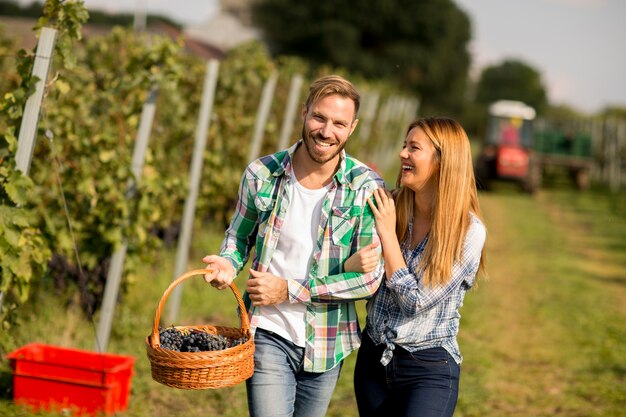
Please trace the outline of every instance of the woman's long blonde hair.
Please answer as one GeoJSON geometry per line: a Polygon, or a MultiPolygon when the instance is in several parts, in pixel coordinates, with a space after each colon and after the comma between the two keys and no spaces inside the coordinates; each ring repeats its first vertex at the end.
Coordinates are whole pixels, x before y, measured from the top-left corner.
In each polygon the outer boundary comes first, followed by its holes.
{"type": "MultiPolygon", "coordinates": [[[[470,144],[467,134],[457,121],[446,117],[423,117],[411,123],[407,130],[407,135],[412,129],[421,128],[436,149],[435,158],[436,165],[433,174],[435,189],[435,196],[431,211],[432,223],[424,255],[420,263],[420,268],[424,273],[424,285],[431,286],[444,284],[451,279],[454,262],[460,259],[466,234],[470,225],[470,212],[482,219],[473,168],[470,144]]],[[[396,232],[400,242],[407,238],[409,221],[414,203],[414,191],[401,185],[401,171],[397,179],[394,195],[397,216],[396,232]]],[[[479,270],[485,272],[485,251],[483,247],[479,270]]]]}

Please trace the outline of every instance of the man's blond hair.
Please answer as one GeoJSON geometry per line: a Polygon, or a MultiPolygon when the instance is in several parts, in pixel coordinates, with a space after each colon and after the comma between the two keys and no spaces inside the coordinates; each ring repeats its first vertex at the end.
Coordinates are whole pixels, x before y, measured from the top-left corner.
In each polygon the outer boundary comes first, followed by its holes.
{"type": "Polygon", "coordinates": [[[309,89],[309,95],[305,103],[306,109],[310,109],[311,105],[328,96],[335,95],[351,99],[353,101],[355,110],[354,113],[354,119],[356,119],[360,106],[360,96],[353,84],[339,75],[329,75],[318,79],[312,83],[309,89]]]}

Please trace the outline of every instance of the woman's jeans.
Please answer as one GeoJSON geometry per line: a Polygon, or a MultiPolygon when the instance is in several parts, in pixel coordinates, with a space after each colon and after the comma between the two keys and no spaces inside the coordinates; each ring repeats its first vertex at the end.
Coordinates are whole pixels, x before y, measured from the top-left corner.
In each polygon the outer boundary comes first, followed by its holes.
{"type": "Polygon", "coordinates": [[[444,348],[440,347],[423,350],[411,353],[396,345],[392,360],[385,366],[379,363],[386,345],[375,345],[369,336],[364,331],[362,344],[358,353],[354,377],[354,386],[360,417],[375,416],[449,417],[453,415],[458,396],[460,367],[444,348]]]}
{"type": "Polygon", "coordinates": [[[340,373],[341,365],[323,373],[312,373],[303,371],[304,348],[297,346],[274,333],[257,328],[255,332],[254,375],[246,383],[249,412],[251,417],[324,417],[340,373]]]}

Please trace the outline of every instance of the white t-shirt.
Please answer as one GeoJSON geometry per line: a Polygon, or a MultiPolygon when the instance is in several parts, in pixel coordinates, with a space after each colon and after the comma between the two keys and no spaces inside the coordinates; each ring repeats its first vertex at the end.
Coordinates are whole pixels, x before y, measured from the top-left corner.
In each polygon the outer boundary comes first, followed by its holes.
{"type": "MultiPolygon", "coordinates": [[[[288,279],[293,279],[303,282],[307,277],[314,247],[317,241],[318,231],[321,218],[323,200],[328,191],[327,187],[314,190],[308,189],[299,184],[293,172],[290,179],[293,184],[290,197],[291,202],[286,214],[275,251],[267,271],[275,275],[288,279]]],[[[285,302],[277,305],[260,307],[258,327],[271,331],[301,347],[305,347],[305,316],[307,308],[305,304],[285,302]]]]}

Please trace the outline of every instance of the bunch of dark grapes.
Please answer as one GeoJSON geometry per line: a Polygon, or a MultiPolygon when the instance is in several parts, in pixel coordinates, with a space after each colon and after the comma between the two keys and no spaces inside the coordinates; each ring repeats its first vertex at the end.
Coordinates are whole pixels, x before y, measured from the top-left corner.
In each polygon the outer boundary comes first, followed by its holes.
{"type": "Polygon", "coordinates": [[[181,347],[183,346],[184,340],[183,334],[173,327],[171,327],[166,329],[160,328],[159,332],[160,338],[161,347],[165,349],[176,351],[180,351],[181,347]]]}
{"type": "Polygon", "coordinates": [[[193,331],[184,337],[181,352],[191,352],[214,351],[226,349],[228,346],[228,340],[224,336],[211,334],[199,331],[193,331]]]}
{"type": "Polygon", "coordinates": [[[165,329],[160,328],[160,333],[161,347],[165,349],[181,352],[193,352],[214,351],[221,350],[240,345],[248,341],[247,337],[243,337],[238,339],[229,339],[221,335],[210,334],[200,330],[180,331],[173,327],[165,329]]]}
{"type": "Polygon", "coordinates": [[[227,347],[233,347],[244,344],[248,339],[247,337],[242,337],[242,338],[230,340],[229,346],[227,347]]]}

